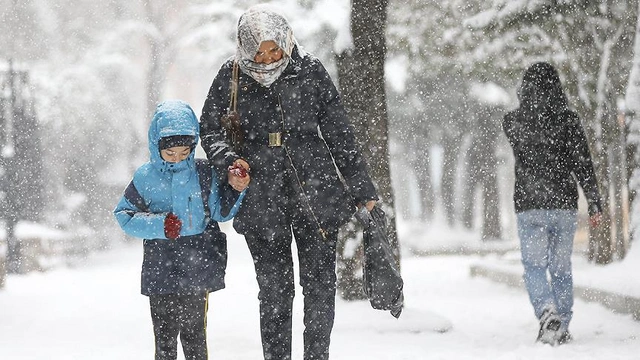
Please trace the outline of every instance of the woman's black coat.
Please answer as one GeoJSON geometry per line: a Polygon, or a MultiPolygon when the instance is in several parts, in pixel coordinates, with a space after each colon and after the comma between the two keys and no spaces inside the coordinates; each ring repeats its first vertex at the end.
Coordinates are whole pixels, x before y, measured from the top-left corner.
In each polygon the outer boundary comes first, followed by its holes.
{"type": "Polygon", "coordinates": [[[269,227],[273,218],[280,218],[281,206],[290,196],[297,196],[305,211],[312,210],[323,229],[334,229],[348,221],[355,211],[355,204],[377,199],[376,193],[365,164],[357,148],[353,129],[349,122],[337,91],[326,70],[318,59],[308,54],[301,57],[296,49],[288,66],[280,77],[269,87],[265,87],[240,71],[238,93],[238,110],[242,123],[244,142],[238,154],[233,151],[219,120],[229,107],[232,60],[227,61],[220,69],[211,86],[200,119],[202,145],[208,157],[217,169],[221,177],[225,178],[228,166],[237,158],[244,158],[251,166],[251,180],[243,205],[234,220],[234,227],[240,234],[249,231],[261,231],[269,227]],[[284,146],[269,147],[269,133],[281,132],[284,146]],[[291,168],[289,155],[295,168],[291,168]],[[340,179],[342,175],[347,187],[340,179]],[[299,195],[304,188],[304,196],[299,195]]]}

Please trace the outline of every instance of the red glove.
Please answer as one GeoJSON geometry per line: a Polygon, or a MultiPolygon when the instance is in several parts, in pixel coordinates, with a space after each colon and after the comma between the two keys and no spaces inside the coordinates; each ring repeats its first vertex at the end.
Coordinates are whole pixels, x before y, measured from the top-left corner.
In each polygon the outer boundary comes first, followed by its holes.
{"type": "Polygon", "coordinates": [[[164,221],[164,226],[165,236],[169,239],[174,240],[179,237],[182,224],[181,220],[173,213],[169,213],[166,217],[164,221]]]}

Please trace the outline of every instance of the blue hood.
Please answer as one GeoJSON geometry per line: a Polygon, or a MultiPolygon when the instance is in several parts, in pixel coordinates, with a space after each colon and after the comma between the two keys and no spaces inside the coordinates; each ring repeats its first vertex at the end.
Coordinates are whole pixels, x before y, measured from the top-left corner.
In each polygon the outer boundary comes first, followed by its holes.
{"type": "MultiPolygon", "coordinates": [[[[165,161],[161,158],[158,144],[160,139],[167,136],[186,135],[194,137],[194,145],[197,145],[199,138],[199,125],[198,120],[193,110],[188,103],[181,100],[167,100],[158,104],[150,125],[148,133],[148,143],[150,154],[150,163],[161,171],[167,171],[171,168],[182,168],[182,166],[173,166],[179,164],[172,164],[165,161]]],[[[192,151],[188,158],[183,161],[192,166],[194,162],[195,155],[195,151],[192,151]]]]}

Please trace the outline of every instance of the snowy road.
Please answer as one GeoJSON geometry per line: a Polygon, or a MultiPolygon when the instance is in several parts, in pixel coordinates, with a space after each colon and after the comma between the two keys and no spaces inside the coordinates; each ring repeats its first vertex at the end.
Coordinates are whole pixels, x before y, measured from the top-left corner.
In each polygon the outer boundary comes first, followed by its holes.
{"type": "MultiPolygon", "coordinates": [[[[627,316],[616,315],[598,305],[577,301],[571,329],[575,338],[574,343],[555,348],[534,343],[538,327],[524,291],[469,276],[468,267],[475,259],[467,257],[438,257],[414,258],[404,257],[402,267],[405,284],[406,308],[398,321],[385,312],[372,310],[366,302],[347,303],[339,300],[331,350],[332,360],[413,359],[561,359],[565,360],[604,359],[640,359],[640,324],[627,316]]],[[[153,359],[153,343],[147,299],[139,293],[139,270],[141,259],[141,244],[135,243],[93,257],[90,262],[80,267],[54,270],[44,273],[9,277],[0,295],[0,359],[53,359],[153,359]]],[[[257,293],[251,260],[242,238],[236,235],[229,238],[230,259],[227,278],[227,288],[210,296],[209,324],[208,328],[210,359],[227,360],[261,359],[258,320],[257,293]]],[[[301,359],[301,296],[298,288],[294,318],[294,359],[301,359]]]]}

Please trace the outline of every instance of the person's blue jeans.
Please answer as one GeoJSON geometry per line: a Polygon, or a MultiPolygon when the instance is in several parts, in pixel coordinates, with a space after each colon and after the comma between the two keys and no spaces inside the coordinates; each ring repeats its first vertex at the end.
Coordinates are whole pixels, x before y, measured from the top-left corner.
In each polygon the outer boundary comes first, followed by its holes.
{"type": "Polygon", "coordinates": [[[573,241],[577,224],[577,210],[567,210],[555,209],[553,210],[529,210],[517,214],[518,233],[520,240],[522,263],[524,267],[524,282],[529,295],[530,302],[533,306],[536,317],[540,318],[545,308],[555,309],[563,322],[561,329],[567,330],[572,317],[573,295],[573,284],[571,259],[573,247],[573,241]]]}

